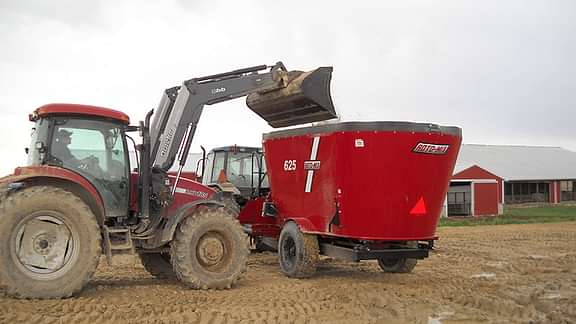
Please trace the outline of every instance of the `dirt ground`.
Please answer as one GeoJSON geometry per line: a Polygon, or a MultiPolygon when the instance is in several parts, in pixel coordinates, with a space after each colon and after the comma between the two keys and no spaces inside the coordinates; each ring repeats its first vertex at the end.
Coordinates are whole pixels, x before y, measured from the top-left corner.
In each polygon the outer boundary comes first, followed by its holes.
{"type": "Polygon", "coordinates": [[[176,281],[156,279],[147,274],[137,259],[131,257],[117,258],[120,265],[112,269],[102,261],[98,271],[88,287],[77,297],[65,300],[30,301],[9,299],[0,292],[0,323],[28,322],[33,323],[86,323],[109,322],[147,323],[364,323],[576,323],[576,222],[568,223],[441,228],[436,252],[428,259],[420,262],[412,274],[386,274],[381,272],[375,262],[349,263],[324,258],[315,277],[304,280],[289,279],[280,274],[275,253],[253,254],[250,259],[249,271],[234,289],[226,291],[196,291],[183,288],[176,281]]]}

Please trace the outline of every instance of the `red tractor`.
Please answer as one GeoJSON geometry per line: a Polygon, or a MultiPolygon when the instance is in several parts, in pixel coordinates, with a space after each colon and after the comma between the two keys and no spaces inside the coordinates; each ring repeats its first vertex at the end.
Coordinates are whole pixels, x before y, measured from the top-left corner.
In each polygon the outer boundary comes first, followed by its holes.
{"type": "Polygon", "coordinates": [[[277,248],[281,270],[288,276],[301,278],[313,275],[319,255],[326,255],[352,261],[377,260],[383,271],[390,272],[411,272],[418,260],[427,257],[437,237],[435,231],[461,142],[461,128],[409,122],[343,122],[310,127],[291,129],[265,134],[263,139],[265,163],[263,162],[261,149],[231,147],[216,149],[208,155],[204,180],[207,185],[215,180],[214,176],[224,170],[227,179],[241,189],[234,195],[241,210],[238,218],[249,234],[264,248],[277,248]]]}
{"type": "Polygon", "coordinates": [[[167,89],[156,111],[150,111],[138,126],[131,126],[127,115],[115,110],[87,105],[49,104],[36,109],[29,119],[35,124],[28,154],[28,166],[16,168],[13,174],[0,179],[0,284],[10,296],[25,298],[59,298],[68,297],[80,291],[94,273],[102,253],[111,261],[112,254],[132,250],[139,254],[145,267],[156,276],[170,271],[188,287],[199,289],[225,289],[234,284],[247,268],[248,240],[233,211],[226,207],[224,192],[181,177],[182,171],[203,107],[243,96],[250,98],[249,107],[275,128],[329,119],[337,117],[330,98],[331,68],[320,68],[310,72],[287,71],[280,62],[271,67],[260,66],[187,80],[180,86],[167,89]],[[131,144],[139,154],[137,166],[129,165],[128,151],[131,144]],[[167,174],[178,155],[180,168],[176,175],[167,174]],[[135,133],[141,135],[141,144],[137,145],[133,139],[135,133]],[[135,166],[138,172],[130,172],[135,166]]]}

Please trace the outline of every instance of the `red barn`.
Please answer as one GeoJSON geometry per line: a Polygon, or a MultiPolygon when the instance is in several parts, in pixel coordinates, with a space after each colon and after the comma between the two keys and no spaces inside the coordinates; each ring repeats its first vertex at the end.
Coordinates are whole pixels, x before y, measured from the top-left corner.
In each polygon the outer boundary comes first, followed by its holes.
{"type": "Polygon", "coordinates": [[[505,204],[537,203],[557,203],[567,201],[576,201],[576,152],[554,147],[491,145],[484,145],[464,144],[461,149],[448,192],[445,207],[445,214],[449,216],[480,216],[501,214],[505,204]]]}

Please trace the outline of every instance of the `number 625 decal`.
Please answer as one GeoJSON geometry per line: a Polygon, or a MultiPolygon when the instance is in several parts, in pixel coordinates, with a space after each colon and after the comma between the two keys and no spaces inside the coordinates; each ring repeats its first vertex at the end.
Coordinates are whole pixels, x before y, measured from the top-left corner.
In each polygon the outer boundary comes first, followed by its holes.
{"type": "Polygon", "coordinates": [[[285,160],[284,163],[284,171],[292,171],[296,170],[296,160],[285,160]]]}

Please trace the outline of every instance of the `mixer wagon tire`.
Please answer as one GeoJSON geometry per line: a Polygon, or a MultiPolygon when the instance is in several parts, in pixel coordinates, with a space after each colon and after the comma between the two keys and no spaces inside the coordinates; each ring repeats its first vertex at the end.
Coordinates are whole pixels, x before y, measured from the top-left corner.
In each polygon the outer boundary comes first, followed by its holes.
{"type": "Polygon", "coordinates": [[[55,299],[69,297],[81,290],[90,279],[96,270],[101,254],[101,233],[96,218],[87,205],[78,196],[62,189],[49,186],[36,186],[25,188],[4,197],[0,203],[0,282],[8,295],[18,298],[55,299]]]}
{"type": "Polygon", "coordinates": [[[248,238],[239,222],[233,216],[230,211],[222,207],[201,207],[193,214],[185,218],[179,226],[171,246],[171,258],[174,271],[178,279],[187,286],[194,289],[229,289],[243,275],[247,268],[247,261],[249,253],[249,243],[248,238]]]}
{"type": "Polygon", "coordinates": [[[149,273],[155,277],[163,279],[168,278],[175,278],[176,276],[173,270],[169,254],[165,253],[140,253],[139,255],[143,266],[149,273]]]}
{"type": "Polygon", "coordinates": [[[405,258],[388,258],[386,259],[378,259],[378,263],[381,269],[386,272],[393,273],[410,273],[415,267],[417,263],[417,259],[405,258]]]}
{"type": "MultiPolygon", "coordinates": [[[[383,258],[378,260],[378,264],[383,271],[391,273],[408,273],[412,272],[415,267],[417,263],[417,259],[409,258],[396,257],[394,258],[383,258]]],[[[418,246],[418,242],[414,241],[407,242],[408,247],[416,248],[418,246]]]]}
{"type": "Polygon", "coordinates": [[[316,235],[306,234],[302,233],[296,223],[292,222],[287,222],[282,229],[279,240],[278,247],[279,262],[282,271],[286,276],[294,278],[306,278],[311,276],[316,272],[316,268],[319,257],[319,244],[316,235]]]}

